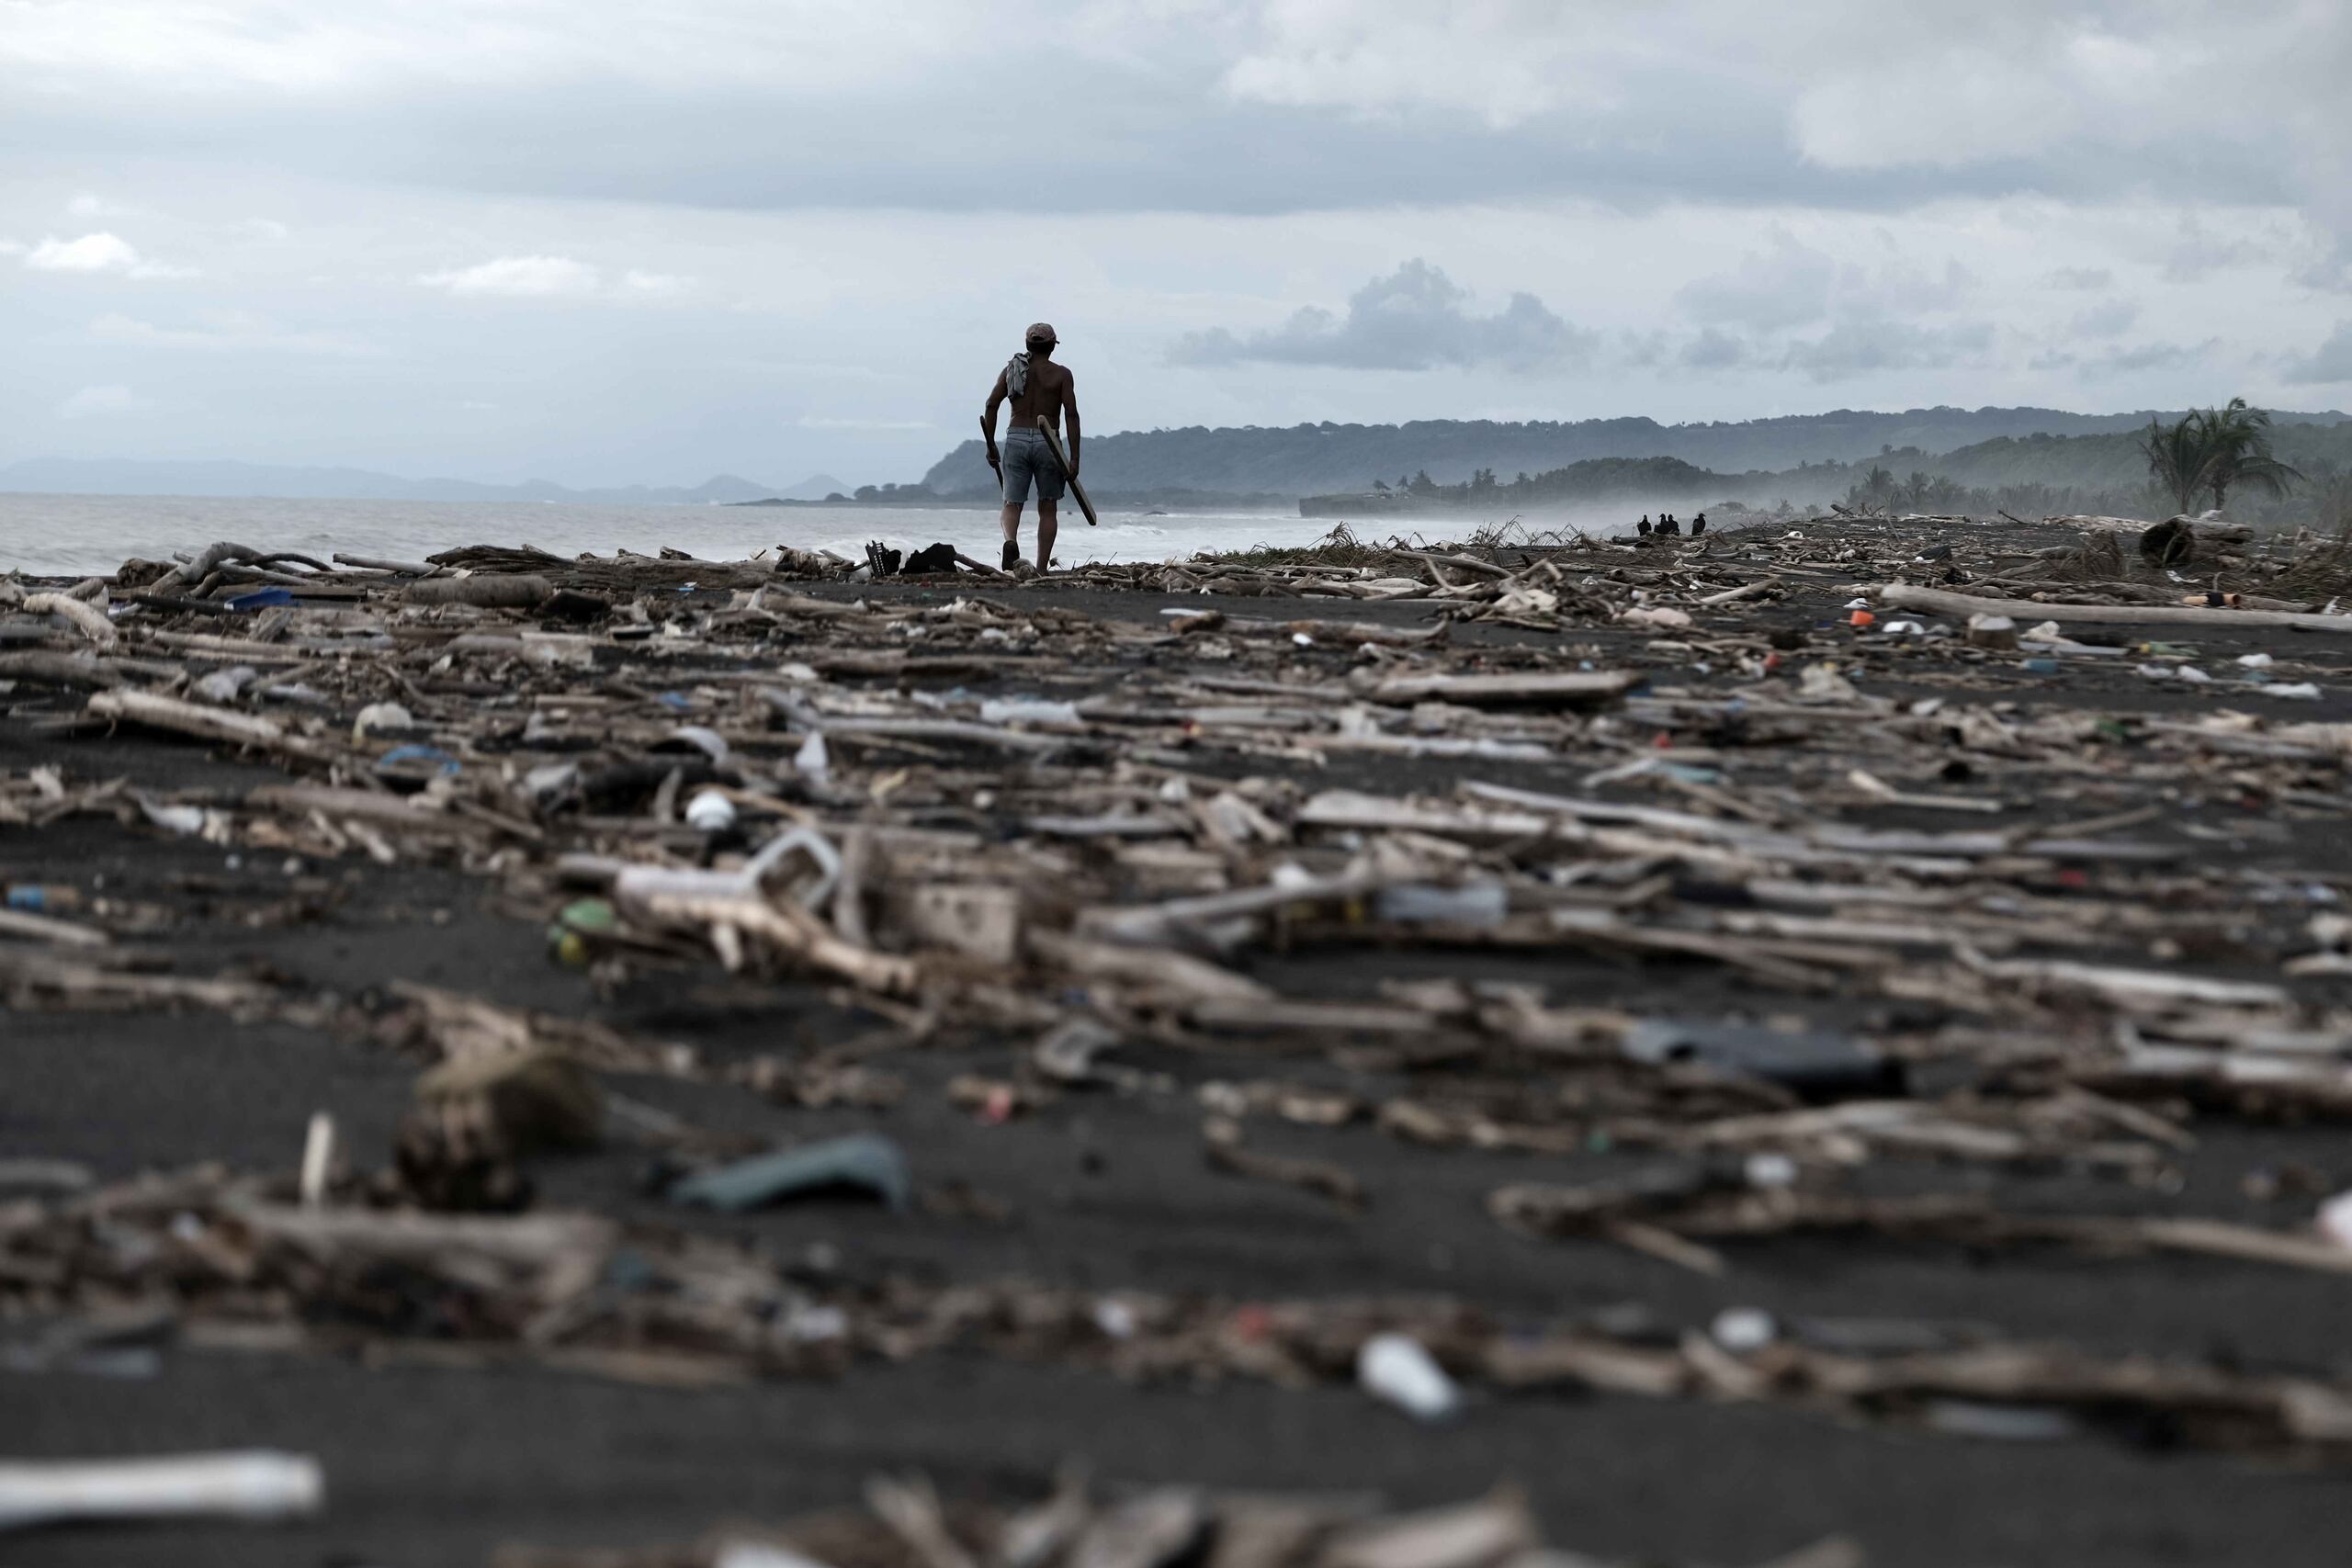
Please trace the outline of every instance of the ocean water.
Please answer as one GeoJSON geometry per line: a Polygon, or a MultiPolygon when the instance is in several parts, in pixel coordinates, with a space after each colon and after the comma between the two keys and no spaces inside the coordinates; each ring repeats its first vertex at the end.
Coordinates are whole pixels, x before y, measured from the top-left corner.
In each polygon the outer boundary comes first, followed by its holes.
{"type": "MultiPolygon", "coordinates": [[[[991,564],[997,559],[1001,539],[994,512],[854,505],[753,508],[706,506],[629,507],[534,502],[439,502],[62,495],[0,493],[0,569],[47,574],[110,571],[128,557],[164,559],[222,539],[329,558],[334,553],[413,560],[467,545],[531,545],[564,556],[628,548],[649,555],[667,545],[712,560],[741,559],[773,545],[830,549],[859,561],[869,539],[907,550],[943,541],[991,564]]],[[[1310,543],[1329,531],[1332,520],[1267,513],[1150,514],[1106,512],[1094,528],[1066,501],[1056,550],[1057,564],[1181,558],[1195,552],[1310,543]]],[[[1023,519],[1023,554],[1035,559],[1034,509],[1023,519]]]]}

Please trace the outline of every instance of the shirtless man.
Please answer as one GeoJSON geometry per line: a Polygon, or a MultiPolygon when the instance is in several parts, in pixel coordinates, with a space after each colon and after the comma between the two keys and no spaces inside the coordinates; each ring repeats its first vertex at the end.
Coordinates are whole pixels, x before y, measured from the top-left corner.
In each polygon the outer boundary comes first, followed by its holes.
{"type": "Polygon", "coordinates": [[[1031,324],[1025,334],[1026,351],[1011,359],[993,385],[981,417],[988,462],[998,474],[1001,487],[1002,566],[1009,571],[1019,562],[1018,530],[1023,509],[1034,482],[1037,498],[1037,560],[1040,570],[1050,569],[1057,527],[1057,505],[1066,479],[1036,424],[1040,415],[1061,425],[1070,465],[1069,478],[1076,479],[1080,466],[1080,423],[1071,372],[1050,358],[1058,342],[1050,323],[1031,324]],[[1012,413],[1002,453],[998,448],[995,427],[999,407],[1010,398],[1012,413]]]}

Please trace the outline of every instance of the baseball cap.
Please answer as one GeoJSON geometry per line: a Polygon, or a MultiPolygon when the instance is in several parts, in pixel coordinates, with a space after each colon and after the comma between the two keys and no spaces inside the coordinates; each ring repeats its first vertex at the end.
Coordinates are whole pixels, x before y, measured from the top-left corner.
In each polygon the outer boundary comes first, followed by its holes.
{"type": "Polygon", "coordinates": [[[1040,321],[1030,324],[1024,334],[1024,341],[1058,343],[1057,333],[1050,323],[1040,321]]]}

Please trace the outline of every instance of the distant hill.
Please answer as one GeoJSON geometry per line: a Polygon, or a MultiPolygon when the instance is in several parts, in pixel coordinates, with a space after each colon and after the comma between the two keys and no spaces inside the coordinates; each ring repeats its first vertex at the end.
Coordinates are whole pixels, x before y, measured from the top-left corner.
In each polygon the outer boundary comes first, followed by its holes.
{"type": "MultiPolygon", "coordinates": [[[[1591,458],[1507,479],[1489,468],[1451,484],[1418,472],[1407,482],[1302,497],[1301,514],[1353,521],[1475,510],[1495,519],[1525,513],[1538,516],[1602,503],[1686,512],[1699,506],[1772,508],[1782,502],[1804,508],[1836,502],[1877,508],[1989,513],[2004,508],[2030,515],[2080,512],[2156,518],[2177,503],[2152,485],[2133,433],[2000,437],[1940,454],[1906,446],[1847,462],[1810,462],[1782,470],[1716,471],[1668,457],[1591,458]]],[[[2352,421],[2320,423],[2280,423],[2273,442],[2278,456],[2304,473],[2308,481],[2278,499],[2243,490],[2232,493],[2231,516],[2238,521],[2338,524],[2352,468],[2352,421]]]]}
{"type": "MultiPolygon", "coordinates": [[[[1669,457],[1718,473],[1787,470],[1807,464],[1856,462],[1905,448],[1939,455],[2007,437],[2121,435],[2146,423],[2153,412],[2086,415],[2044,408],[1939,408],[1887,412],[1848,410],[1741,422],[1668,425],[1639,417],[1562,423],[1417,422],[1398,425],[1305,424],[1284,428],[1188,428],[1089,435],[1082,457],[1089,489],[1098,494],[1173,490],[1299,495],[1365,490],[1375,478],[1390,481],[1424,472],[1440,483],[1461,483],[1484,468],[1503,476],[1543,473],[1592,459],[1669,457]]],[[[995,487],[978,442],[967,442],[933,467],[922,483],[944,498],[986,493],[995,487]]],[[[2352,415],[2276,412],[2280,425],[2341,425],[2352,415]]]]}
{"type": "MultiPolygon", "coordinates": [[[[2062,439],[2041,436],[1989,440],[1939,455],[1924,467],[1970,485],[1995,486],[2022,483],[2065,484],[2120,488],[2145,483],[2148,470],[2132,432],[2062,439]]],[[[2274,415],[2273,448],[2278,458],[2307,472],[2352,468],[2352,423],[2290,422],[2290,416],[2274,415]]]]}
{"type": "Polygon", "coordinates": [[[820,474],[783,490],[734,475],[720,474],[695,486],[574,489],[538,479],[507,486],[440,478],[411,479],[351,468],[260,465],[229,461],[159,461],[37,458],[0,468],[0,491],[43,493],[457,502],[547,502],[631,505],[706,504],[771,497],[814,500],[846,488],[829,475],[820,474]]]}
{"type": "Polygon", "coordinates": [[[769,492],[776,499],[795,501],[821,501],[830,494],[849,495],[853,487],[827,473],[821,472],[811,476],[796,485],[769,492]]]}

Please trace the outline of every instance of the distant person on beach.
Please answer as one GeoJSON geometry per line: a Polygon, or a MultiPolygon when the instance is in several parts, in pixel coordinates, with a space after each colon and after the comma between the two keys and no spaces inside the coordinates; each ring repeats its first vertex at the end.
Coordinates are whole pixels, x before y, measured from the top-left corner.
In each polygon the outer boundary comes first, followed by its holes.
{"type": "Polygon", "coordinates": [[[1067,479],[1076,479],[1080,466],[1080,424],[1071,371],[1051,360],[1058,340],[1052,325],[1041,321],[1027,328],[1024,351],[1010,359],[989,392],[982,417],[987,460],[1000,478],[1001,489],[1002,567],[1009,571],[1021,560],[1018,540],[1021,515],[1034,483],[1037,500],[1036,555],[1039,570],[1050,569],[1057,525],[1057,507],[1067,479]],[[1063,427],[1069,464],[1066,477],[1037,424],[1040,417],[1063,427]],[[1001,454],[997,444],[995,426],[999,407],[1010,398],[1012,409],[1001,454]]]}

